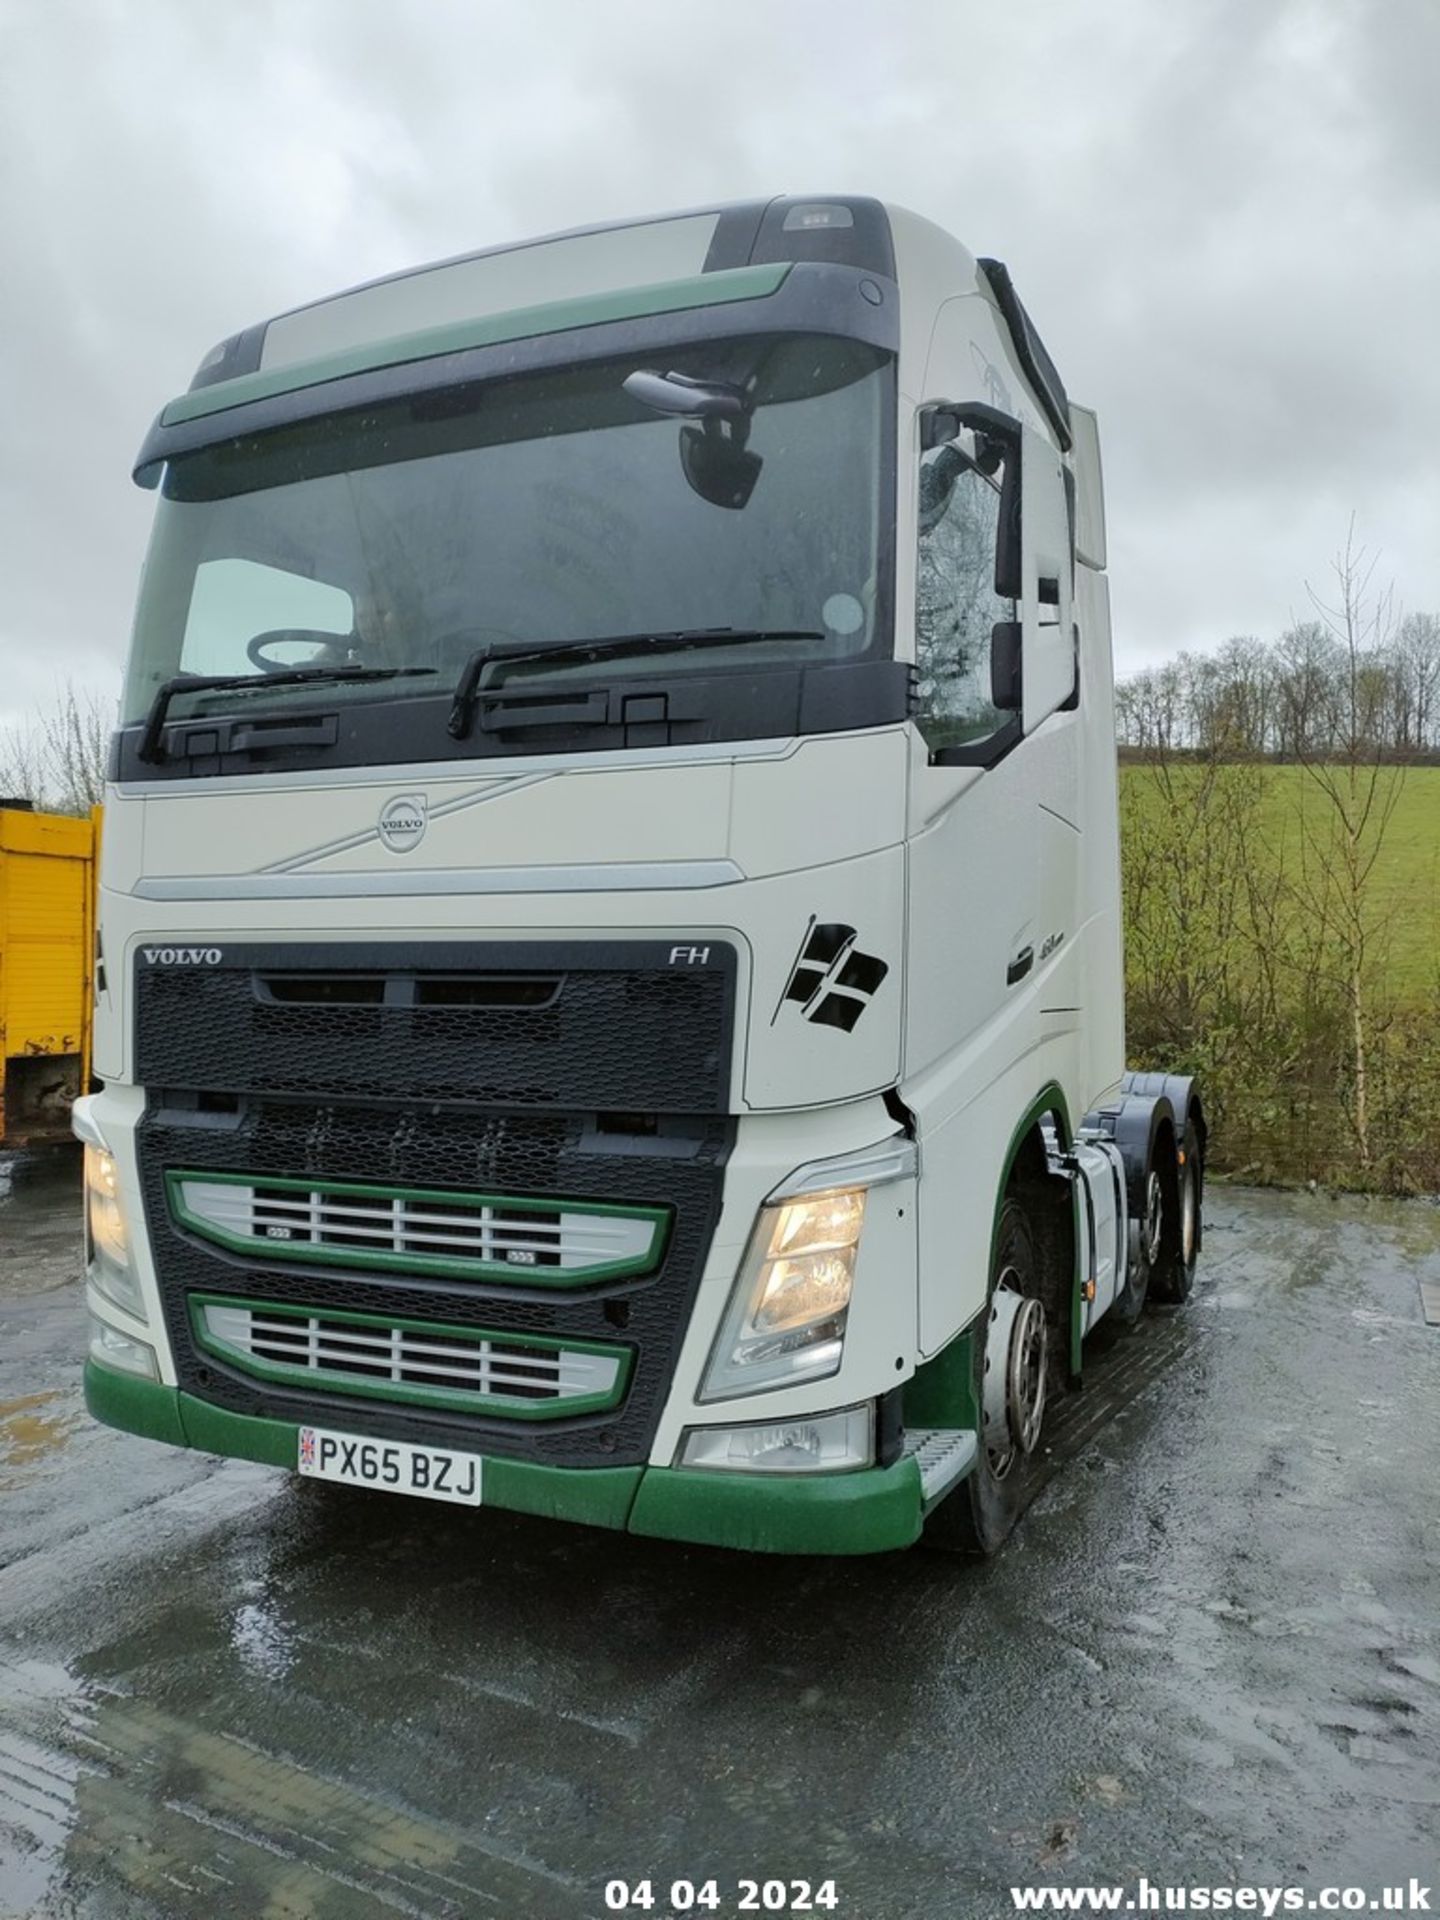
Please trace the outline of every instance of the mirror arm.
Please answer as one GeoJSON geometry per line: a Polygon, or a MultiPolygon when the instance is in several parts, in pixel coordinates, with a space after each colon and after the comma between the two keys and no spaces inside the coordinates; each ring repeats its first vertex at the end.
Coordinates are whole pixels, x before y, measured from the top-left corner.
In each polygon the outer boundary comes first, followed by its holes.
{"type": "Polygon", "coordinates": [[[921,410],[921,451],[925,452],[956,438],[960,431],[969,428],[1011,447],[1018,447],[1021,437],[1021,421],[988,403],[976,402],[938,403],[921,410]]]}
{"type": "Polygon", "coordinates": [[[628,396],[658,413],[683,418],[703,418],[708,426],[711,419],[737,422],[746,417],[750,410],[748,397],[742,389],[726,382],[706,382],[672,371],[664,373],[649,369],[636,369],[621,384],[628,396]]]}

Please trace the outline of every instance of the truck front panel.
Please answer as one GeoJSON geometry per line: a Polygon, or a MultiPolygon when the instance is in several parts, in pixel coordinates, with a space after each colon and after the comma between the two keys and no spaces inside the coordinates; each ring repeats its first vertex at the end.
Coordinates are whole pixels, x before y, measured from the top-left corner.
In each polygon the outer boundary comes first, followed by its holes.
{"type": "MultiPolygon", "coordinates": [[[[990,1455],[976,1390],[998,1199],[1018,1159],[1057,1201],[1047,1314],[1068,1328],[1080,1277],[1065,1266],[1071,1131],[1110,1071],[1111,1032],[1086,1047],[1084,1014],[1117,923],[1114,881],[1088,823],[1114,835],[1104,600],[1075,576],[1068,402],[1004,275],[916,217],[857,200],[763,204],[547,242],[528,260],[484,255],[347,294],[224,341],[146,439],[136,476],[160,496],[113,764],[101,897],[107,971],[95,1012],[99,1093],[79,1107],[89,1189],[90,1405],[117,1426],[307,1472],[336,1447],[377,1487],[469,1458],[465,1498],[646,1533],[783,1551],[866,1551],[909,1544],[931,1506],[990,1455]],[[505,304],[540,273],[542,305],[505,304]]],[[[1079,503],[1094,548],[1098,472],[1079,503]]]]}

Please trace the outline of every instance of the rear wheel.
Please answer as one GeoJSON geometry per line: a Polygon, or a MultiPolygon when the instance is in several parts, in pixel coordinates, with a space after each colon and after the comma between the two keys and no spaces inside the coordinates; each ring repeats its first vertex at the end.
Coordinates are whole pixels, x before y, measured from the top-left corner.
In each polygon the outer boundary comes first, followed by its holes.
{"type": "Polygon", "coordinates": [[[1129,1223],[1126,1279],[1110,1309],[1109,1317],[1123,1326],[1134,1325],[1143,1310],[1161,1258],[1166,1234],[1166,1193],[1163,1172],[1154,1144],[1142,1187],[1140,1205],[1129,1223]]]}
{"type": "Polygon", "coordinates": [[[974,1401],[980,1424],[978,1462],[968,1477],[931,1515],[926,1526],[927,1543],[946,1550],[991,1554],[1003,1544],[1027,1505],[1030,1464],[1044,1423],[1049,1369],[1048,1331],[1040,1284],[1040,1263],[1029,1215],[1022,1201],[1012,1196],[1003,1204],[997,1228],[986,1315],[970,1331],[974,1401]]]}
{"type": "Polygon", "coordinates": [[[1186,1123],[1181,1147],[1170,1170],[1173,1178],[1173,1203],[1169,1228],[1160,1251],[1152,1286],[1154,1299],[1169,1304],[1182,1304],[1190,1293],[1197,1265],[1201,1238],[1200,1210],[1203,1187],[1203,1152],[1199,1135],[1193,1122],[1186,1123]]]}

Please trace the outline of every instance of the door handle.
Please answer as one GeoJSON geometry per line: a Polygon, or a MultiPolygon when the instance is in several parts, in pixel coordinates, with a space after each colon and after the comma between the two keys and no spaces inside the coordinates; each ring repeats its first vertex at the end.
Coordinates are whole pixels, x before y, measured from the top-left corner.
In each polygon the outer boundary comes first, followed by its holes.
{"type": "Polygon", "coordinates": [[[1007,966],[1007,987],[1016,984],[1030,972],[1034,962],[1034,947],[1028,944],[1007,966]]]}

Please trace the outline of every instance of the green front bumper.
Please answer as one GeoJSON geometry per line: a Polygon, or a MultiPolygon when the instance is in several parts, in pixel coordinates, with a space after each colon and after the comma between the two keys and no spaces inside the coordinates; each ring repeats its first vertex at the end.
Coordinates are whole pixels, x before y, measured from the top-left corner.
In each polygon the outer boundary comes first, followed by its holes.
{"type": "MultiPolygon", "coordinates": [[[[561,1469],[485,1455],[483,1480],[485,1505],[658,1537],[762,1552],[843,1555],[887,1551],[912,1545],[920,1533],[923,1514],[919,1469],[908,1458],[891,1467],[825,1476],[778,1478],[651,1467],[561,1469]]],[[[110,1426],[182,1446],[295,1470],[298,1452],[297,1424],[230,1413],[188,1394],[100,1366],[91,1360],[84,1371],[86,1404],[94,1417],[110,1426]]]]}

